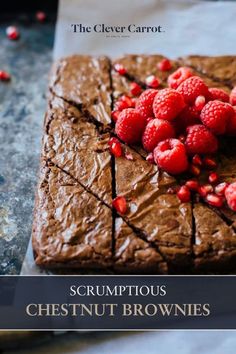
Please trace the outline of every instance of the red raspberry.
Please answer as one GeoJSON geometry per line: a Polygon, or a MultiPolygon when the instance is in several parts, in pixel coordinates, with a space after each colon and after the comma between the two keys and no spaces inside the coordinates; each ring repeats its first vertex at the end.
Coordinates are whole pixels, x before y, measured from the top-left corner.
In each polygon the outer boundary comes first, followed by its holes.
{"type": "Polygon", "coordinates": [[[236,107],[233,107],[235,113],[232,116],[231,114],[228,122],[226,131],[227,135],[232,136],[236,136],[236,107]]]}
{"type": "Polygon", "coordinates": [[[201,111],[205,105],[206,102],[206,98],[203,96],[198,96],[195,101],[194,105],[197,111],[201,111]]]}
{"type": "Polygon", "coordinates": [[[138,111],[132,108],[127,108],[129,109],[124,109],[119,115],[117,122],[116,121],[115,131],[118,137],[125,142],[129,144],[131,144],[136,143],[140,141],[146,124],[146,120],[143,116],[142,117],[138,111]]]}
{"type": "Polygon", "coordinates": [[[142,90],[141,86],[135,82],[132,82],[130,85],[130,93],[134,96],[139,96],[137,95],[141,94],[142,90]]]}
{"type": "Polygon", "coordinates": [[[236,105],[236,85],[232,90],[230,94],[230,104],[234,106],[236,105]]]}
{"type": "Polygon", "coordinates": [[[156,118],[163,119],[171,121],[172,120],[182,111],[185,106],[185,104],[182,96],[175,90],[169,88],[165,88],[167,89],[160,90],[156,96],[155,96],[153,104],[153,111],[156,118]]]}
{"type": "Polygon", "coordinates": [[[234,211],[236,211],[236,182],[232,183],[226,187],[225,194],[226,200],[229,207],[234,211]]]}
{"type": "Polygon", "coordinates": [[[179,174],[186,171],[188,167],[188,161],[186,151],[184,144],[177,139],[167,139],[166,141],[160,142],[154,150],[154,159],[158,166],[167,172],[171,174],[179,174]]]}
{"type": "Polygon", "coordinates": [[[184,81],[178,86],[177,91],[181,94],[182,94],[184,99],[186,103],[191,104],[189,105],[194,104],[195,101],[198,96],[201,96],[208,97],[209,94],[207,85],[204,82],[200,77],[196,76],[192,76],[184,81]]]}
{"type": "Polygon", "coordinates": [[[121,144],[117,138],[114,137],[109,140],[109,147],[111,154],[112,154],[116,157],[121,157],[123,153],[121,144]]]}
{"type": "Polygon", "coordinates": [[[115,71],[119,73],[120,75],[124,75],[128,72],[127,71],[122,64],[116,63],[114,66],[115,71]]]}
{"type": "Polygon", "coordinates": [[[153,116],[153,102],[155,97],[158,92],[157,90],[153,89],[147,89],[141,94],[136,103],[136,110],[138,110],[141,115],[146,119],[153,116]]]}
{"type": "Polygon", "coordinates": [[[228,104],[217,100],[213,101],[211,101],[207,103],[201,112],[200,116],[201,120],[205,126],[207,126],[214,134],[218,135],[223,134],[226,132],[226,128],[231,115],[234,115],[234,111],[232,107],[228,104]]]}
{"type": "Polygon", "coordinates": [[[176,135],[172,126],[168,121],[157,119],[152,119],[147,125],[144,132],[142,139],[142,142],[145,149],[150,152],[153,151],[159,142],[165,140],[169,138],[172,138],[176,135]]]}
{"type": "Polygon", "coordinates": [[[146,85],[151,88],[155,89],[159,86],[160,82],[159,82],[158,78],[157,78],[153,75],[151,75],[147,77],[145,81],[146,85]]]}
{"type": "Polygon", "coordinates": [[[217,88],[209,88],[209,92],[210,94],[209,96],[210,100],[217,100],[228,103],[229,101],[229,94],[225,91],[223,89],[217,88]]]}
{"type": "Polygon", "coordinates": [[[169,71],[172,67],[172,65],[169,59],[164,58],[164,59],[159,62],[158,65],[157,64],[159,70],[162,71],[169,71]]]}
{"type": "Polygon", "coordinates": [[[7,72],[3,71],[0,71],[0,81],[9,81],[10,80],[10,76],[7,72]]]}
{"type": "Polygon", "coordinates": [[[19,39],[20,35],[19,31],[18,30],[15,26],[9,26],[8,28],[7,26],[6,33],[8,38],[12,40],[16,40],[19,39]]]}
{"type": "Polygon", "coordinates": [[[191,194],[189,188],[185,185],[183,186],[181,186],[177,193],[177,195],[180,201],[184,203],[189,202],[191,198],[191,194]]]}
{"type": "Polygon", "coordinates": [[[187,135],[185,143],[188,154],[192,155],[197,154],[209,154],[217,152],[218,144],[217,138],[204,126],[202,125],[194,125],[187,128],[187,135]]]}
{"type": "Polygon", "coordinates": [[[177,89],[178,86],[187,79],[192,76],[192,73],[190,69],[186,67],[181,67],[178,69],[168,77],[168,85],[170,88],[177,89]]]}
{"type": "Polygon", "coordinates": [[[197,111],[195,107],[191,106],[186,106],[178,116],[173,122],[173,124],[177,133],[179,134],[185,131],[187,127],[192,125],[199,124],[200,122],[200,112],[197,111]]]}
{"type": "Polygon", "coordinates": [[[125,214],[127,211],[127,204],[126,199],[122,196],[117,196],[112,202],[113,207],[114,207],[119,214],[125,214]]]}

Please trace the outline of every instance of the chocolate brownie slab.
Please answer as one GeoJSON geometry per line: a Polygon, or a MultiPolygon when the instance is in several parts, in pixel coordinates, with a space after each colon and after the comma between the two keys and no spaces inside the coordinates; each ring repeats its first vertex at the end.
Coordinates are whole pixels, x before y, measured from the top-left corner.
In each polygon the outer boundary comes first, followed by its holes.
{"type": "Polygon", "coordinates": [[[228,271],[236,271],[236,234],[234,229],[230,226],[214,211],[209,207],[201,203],[195,203],[193,210],[196,228],[194,251],[195,257],[194,262],[195,266],[195,270],[197,273],[202,272],[213,272],[224,273],[228,271]]]}
{"type": "Polygon", "coordinates": [[[223,83],[227,84],[232,87],[236,85],[236,56],[217,56],[213,57],[193,55],[194,56],[189,56],[182,58],[182,59],[186,66],[189,66],[194,68],[199,72],[217,81],[221,81],[223,83]]]}
{"type": "Polygon", "coordinates": [[[90,122],[77,108],[57,97],[51,95],[49,101],[49,107],[46,116],[45,125],[46,129],[43,140],[43,154],[45,159],[48,159],[65,171],[67,172],[109,205],[111,205],[112,197],[111,162],[111,156],[108,150],[109,133],[100,133],[95,124],[90,122]]]}
{"type": "Polygon", "coordinates": [[[167,263],[163,259],[159,252],[147,242],[138,237],[134,231],[120,218],[117,217],[115,224],[115,247],[114,264],[114,268],[116,271],[128,273],[146,273],[167,274],[168,270],[167,263]]]}
{"type": "Polygon", "coordinates": [[[172,195],[167,193],[168,188],[176,186],[176,180],[167,174],[158,170],[157,166],[150,164],[137,153],[128,147],[123,145],[124,152],[132,155],[133,160],[129,160],[124,157],[116,158],[115,162],[116,172],[116,193],[125,197],[129,205],[129,211],[124,217],[133,227],[140,231],[145,239],[155,245],[160,251],[164,258],[168,260],[171,266],[180,268],[185,267],[190,264],[192,229],[192,216],[190,203],[181,203],[176,195],[172,195]]]}
{"type": "Polygon", "coordinates": [[[112,262],[112,211],[90,193],[87,192],[80,184],[56,167],[53,166],[49,167],[42,160],[36,200],[32,237],[35,260],[38,265],[46,267],[55,267],[59,266],[64,267],[89,268],[105,268],[110,266],[112,262]]]}
{"type": "Polygon", "coordinates": [[[97,58],[89,56],[74,55],[63,59],[54,64],[50,84],[50,88],[55,94],[80,107],[85,112],[90,115],[99,122],[108,125],[111,123],[111,98],[110,75],[110,62],[108,58],[104,57],[99,57],[97,58]]]}

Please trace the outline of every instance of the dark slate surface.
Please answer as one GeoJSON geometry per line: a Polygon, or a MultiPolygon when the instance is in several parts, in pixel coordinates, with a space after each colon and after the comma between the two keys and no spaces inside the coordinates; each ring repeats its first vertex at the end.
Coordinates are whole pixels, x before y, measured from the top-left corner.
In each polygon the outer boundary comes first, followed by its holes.
{"type": "Polygon", "coordinates": [[[0,274],[19,274],[30,237],[35,187],[37,183],[37,174],[39,162],[40,145],[43,119],[46,104],[45,95],[50,67],[52,60],[52,50],[54,38],[54,30],[55,16],[50,14],[47,23],[41,24],[36,22],[33,15],[19,15],[12,21],[5,16],[0,19],[0,70],[7,70],[12,76],[12,80],[8,83],[0,82],[0,274]],[[6,26],[15,24],[20,28],[21,38],[17,41],[11,41],[6,38],[5,32],[6,26]]]}

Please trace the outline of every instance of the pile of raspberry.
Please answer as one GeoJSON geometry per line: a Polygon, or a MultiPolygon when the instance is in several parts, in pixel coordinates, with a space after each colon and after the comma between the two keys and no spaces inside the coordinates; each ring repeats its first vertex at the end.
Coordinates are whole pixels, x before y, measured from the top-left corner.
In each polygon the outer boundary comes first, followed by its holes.
{"type": "MultiPolygon", "coordinates": [[[[187,67],[181,67],[167,77],[168,88],[159,89],[160,81],[154,74],[145,79],[145,89],[137,82],[130,82],[130,95],[122,95],[115,103],[115,108],[112,114],[112,118],[115,123],[115,133],[120,140],[127,144],[141,144],[148,153],[147,160],[152,163],[156,163],[162,170],[172,175],[178,175],[185,180],[184,184],[175,190],[169,190],[169,193],[176,193],[181,202],[189,202],[193,193],[198,194],[207,204],[221,208],[226,202],[231,209],[236,211],[236,182],[229,184],[220,180],[220,176],[214,171],[217,167],[214,157],[218,150],[218,137],[223,135],[228,136],[236,136],[236,87],[231,91],[230,95],[221,88],[209,88],[202,78],[193,74],[192,70],[187,67]],[[207,171],[207,183],[201,185],[200,178],[202,170],[207,171]]],[[[109,143],[111,153],[118,157],[123,155],[122,146],[117,138],[112,138],[109,143]]],[[[160,71],[171,71],[171,62],[167,59],[163,59],[158,65],[160,71]]],[[[128,74],[126,68],[116,63],[114,68],[120,75],[124,76],[128,74]]]]}

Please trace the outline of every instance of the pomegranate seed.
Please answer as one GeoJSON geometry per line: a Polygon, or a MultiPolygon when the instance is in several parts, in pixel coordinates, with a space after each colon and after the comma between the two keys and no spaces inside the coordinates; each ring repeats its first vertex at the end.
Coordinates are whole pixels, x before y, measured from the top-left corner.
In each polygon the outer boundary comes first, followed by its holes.
{"type": "Polygon", "coordinates": [[[194,105],[197,111],[201,111],[205,105],[206,101],[206,100],[204,96],[198,96],[195,101],[195,104],[194,105]]]}
{"type": "Polygon", "coordinates": [[[128,72],[127,71],[122,64],[116,63],[114,66],[115,71],[119,73],[120,75],[124,75],[128,72]]]}
{"type": "Polygon", "coordinates": [[[167,194],[173,194],[171,195],[176,194],[176,189],[172,187],[169,187],[167,190],[167,194]]]}
{"type": "Polygon", "coordinates": [[[133,155],[130,153],[125,153],[125,158],[128,160],[132,160],[130,161],[134,160],[133,155]]]}
{"type": "Polygon", "coordinates": [[[131,98],[128,96],[124,95],[122,96],[116,101],[115,106],[116,110],[121,111],[124,109],[133,107],[133,102],[131,98]]]}
{"type": "Polygon", "coordinates": [[[119,140],[113,137],[109,141],[109,146],[111,154],[112,154],[116,157],[121,157],[123,152],[122,149],[121,142],[120,144],[119,140]]]}
{"type": "Polygon", "coordinates": [[[10,80],[10,76],[7,72],[3,71],[0,71],[0,81],[9,81],[10,80]]]}
{"type": "Polygon", "coordinates": [[[199,155],[197,153],[192,159],[193,164],[195,165],[202,166],[202,161],[199,155]]]}
{"type": "Polygon", "coordinates": [[[199,176],[201,172],[200,168],[194,165],[190,165],[190,171],[193,175],[198,176],[199,176]]]}
{"type": "Polygon", "coordinates": [[[172,65],[169,59],[164,58],[164,59],[159,62],[158,65],[157,64],[159,70],[164,71],[169,71],[172,67],[172,65]]]}
{"type": "Polygon", "coordinates": [[[199,183],[195,180],[190,180],[185,183],[186,187],[188,187],[190,190],[194,191],[198,191],[199,185],[199,183]]]}
{"type": "Polygon", "coordinates": [[[191,197],[191,194],[189,188],[185,186],[181,186],[177,193],[177,195],[180,201],[183,202],[189,202],[191,197]]]}
{"type": "Polygon", "coordinates": [[[221,183],[216,186],[215,187],[215,192],[217,195],[224,196],[226,188],[227,188],[228,184],[229,183],[223,182],[221,183]]]}
{"type": "Polygon", "coordinates": [[[208,194],[213,192],[213,187],[210,185],[203,185],[198,188],[198,193],[199,193],[201,197],[206,197],[208,194]]]}
{"type": "Polygon", "coordinates": [[[177,138],[183,143],[185,143],[186,137],[183,135],[181,135],[177,138]]]}
{"type": "Polygon", "coordinates": [[[214,172],[212,172],[211,174],[210,172],[208,179],[210,183],[214,183],[218,182],[219,178],[218,174],[214,172]]]}
{"type": "Polygon", "coordinates": [[[121,196],[117,196],[112,202],[113,207],[115,208],[117,212],[121,214],[125,214],[127,211],[127,203],[125,198],[121,196]]]}
{"type": "Polygon", "coordinates": [[[215,168],[217,167],[217,163],[215,162],[216,161],[210,158],[204,158],[203,162],[205,166],[205,167],[210,168],[210,169],[215,168]]]}
{"type": "Polygon", "coordinates": [[[116,122],[119,116],[120,111],[116,110],[114,111],[112,111],[111,116],[113,121],[116,122]]]}
{"type": "Polygon", "coordinates": [[[17,40],[20,36],[20,34],[18,30],[15,26],[9,26],[8,28],[7,26],[6,33],[8,38],[12,40],[17,40]]]}
{"type": "Polygon", "coordinates": [[[138,96],[142,91],[142,89],[140,85],[135,82],[132,82],[130,85],[130,91],[133,96],[138,96]]]}
{"type": "Polygon", "coordinates": [[[44,22],[46,19],[46,14],[42,11],[38,11],[36,14],[36,19],[40,22],[44,22]]]}
{"type": "Polygon", "coordinates": [[[153,75],[151,75],[147,77],[145,81],[146,85],[149,87],[153,88],[157,88],[159,85],[159,80],[153,75]]]}
{"type": "Polygon", "coordinates": [[[147,161],[152,164],[154,164],[154,158],[153,153],[149,153],[146,158],[146,162],[147,161]]]}
{"type": "Polygon", "coordinates": [[[208,194],[205,199],[207,203],[215,207],[219,207],[218,208],[222,207],[223,203],[223,199],[222,197],[212,193],[210,194],[208,194]]]}

